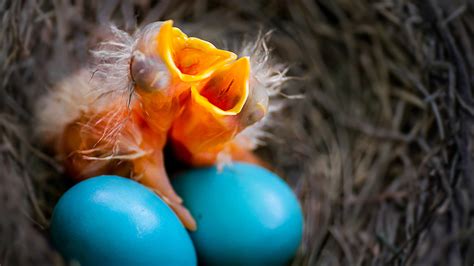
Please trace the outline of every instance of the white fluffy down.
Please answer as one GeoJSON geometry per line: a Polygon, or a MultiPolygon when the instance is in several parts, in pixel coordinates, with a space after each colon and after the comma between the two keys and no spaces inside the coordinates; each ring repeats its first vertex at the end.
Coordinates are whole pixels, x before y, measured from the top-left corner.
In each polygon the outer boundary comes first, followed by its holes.
{"type": "MultiPolygon", "coordinates": [[[[248,127],[241,132],[235,137],[235,141],[242,147],[253,150],[260,146],[265,144],[264,140],[270,136],[266,130],[272,126],[273,115],[283,107],[284,103],[284,98],[278,97],[282,89],[283,85],[288,79],[286,75],[288,69],[285,65],[277,63],[271,58],[271,51],[266,44],[272,33],[269,32],[258,36],[257,40],[253,42],[249,42],[243,45],[241,50],[238,56],[249,56],[251,67],[251,77],[250,84],[251,90],[265,90],[269,98],[268,101],[267,113],[263,119],[248,127]]],[[[230,164],[233,160],[225,148],[218,156],[218,167],[222,169],[222,166],[230,164]]]]}
{"type": "MultiPolygon", "coordinates": [[[[110,26],[110,32],[112,37],[108,40],[99,44],[98,48],[92,51],[93,59],[90,67],[85,67],[81,70],[67,77],[51,88],[48,93],[39,100],[36,106],[36,135],[42,143],[50,145],[59,138],[66,126],[86,112],[100,111],[106,104],[114,99],[121,99],[124,103],[122,108],[127,108],[132,98],[131,82],[129,74],[129,68],[130,58],[135,45],[135,39],[127,33],[118,29],[114,26],[110,26]]],[[[122,110],[115,110],[118,112],[122,110]]]]}
{"type": "MultiPolygon", "coordinates": [[[[128,108],[130,103],[134,100],[133,94],[132,83],[130,76],[130,59],[140,34],[140,30],[132,36],[112,25],[111,30],[112,38],[100,44],[97,49],[92,51],[95,60],[91,67],[83,69],[60,82],[53,87],[48,94],[39,100],[36,108],[37,120],[36,133],[43,143],[51,143],[58,138],[68,124],[80,117],[82,113],[90,111],[100,111],[101,107],[114,98],[123,100],[124,104],[121,108],[128,108]]],[[[255,42],[250,42],[243,45],[239,56],[250,56],[251,70],[251,89],[265,91],[270,98],[268,105],[268,111],[265,117],[260,121],[247,128],[237,135],[236,140],[240,145],[249,149],[254,149],[263,143],[263,139],[268,136],[264,129],[271,123],[273,113],[279,110],[282,105],[282,100],[277,98],[283,84],[287,79],[286,75],[287,68],[283,65],[275,63],[270,56],[270,51],[266,44],[271,34],[267,33],[259,36],[255,42]]],[[[227,164],[231,159],[224,149],[219,156],[219,164],[227,164]]]]}
{"type": "Polygon", "coordinates": [[[49,144],[58,139],[66,126],[74,120],[80,117],[81,113],[86,112],[93,106],[98,96],[97,92],[92,86],[90,82],[91,78],[91,73],[86,70],[82,70],[67,78],[61,81],[55,86],[44,96],[40,98],[36,106],[36,133],[42,142],[49,144]]]}

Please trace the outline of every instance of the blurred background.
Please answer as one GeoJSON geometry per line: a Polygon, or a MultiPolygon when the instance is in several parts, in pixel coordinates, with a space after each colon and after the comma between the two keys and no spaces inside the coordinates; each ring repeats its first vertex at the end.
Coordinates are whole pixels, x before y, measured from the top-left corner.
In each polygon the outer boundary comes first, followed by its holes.
{"type": "Polygon", "coordinates": [[[103,1],[69,0],[0,0],[0,265],[62,265],[63,261],[49,244],[48,225],[52,210],[59,197],[73,183],[61,175],[61,167],[35,143],[32,133],[32,106],[48,87],[87,63],[90,49],[105,37],[110,22],[131,33],[139,27],[154,21],[171,19],[188,34],[208,40],[220,47],[238,47],[243,41],[255,39],[259,33],[273,31],[268,44],[276,60],[288,66],[290,79],[279,97],[286,103],[269,130],[271,136],[258,151],[292,187],[299,197],[305,216],[305,238],[292,265],[472,265],[474,258],[473,212],[474,200],[474,116],[474,1],[448,0],[321,0],[271,1],[203,0],[191,1],[107,0],[103,1]]]}

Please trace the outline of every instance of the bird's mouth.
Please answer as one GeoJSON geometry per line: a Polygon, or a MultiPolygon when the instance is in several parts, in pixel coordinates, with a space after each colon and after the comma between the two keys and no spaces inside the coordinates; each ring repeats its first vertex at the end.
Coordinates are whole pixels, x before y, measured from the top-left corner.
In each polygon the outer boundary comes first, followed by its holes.
{"type": "Polygon", "coordinates": [[[191,87],[191,94],[196,103],[202,106],[213,113],[220,115],[237,115],[242,109],[247,100],[249,93],[249,86],[250,64],[248,57],[243,57],[236,61],[228,64],[222,67],[211,75],[210,77],[202,82],[196,84],[191,87]]]}
{"type": "Polygon", "coordinates": [[[234,61],[237,57],[234,53],[227,51],[218,49],[210,43],[194,37],[189,37],[176,27],[173,27],[173,21],[169,20],[163,23],[158,34],[158,52],[172,74],[184,82],[193,82],[202,80],[208,78],[218,69],[227,63],[234,61]]]}

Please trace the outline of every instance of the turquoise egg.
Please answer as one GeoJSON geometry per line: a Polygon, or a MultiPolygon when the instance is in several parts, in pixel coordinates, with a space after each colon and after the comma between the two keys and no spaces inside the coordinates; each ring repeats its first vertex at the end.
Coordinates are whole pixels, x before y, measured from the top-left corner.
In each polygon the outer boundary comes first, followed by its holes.
{"type": "Polygon", "coordinates": [[[183,199],[186,206],[197,221],[197,231],[190,233],[200,261],[205,265],[284,265],[292,259],[301,241],[303,229],[303,216],[298,200],[288,185],[276,175],[266,169],[253,165],[241,163],[235,163],[226,167],[220,172],[214,167],[191,170],[177,177],[173,181],[174,188],[183,199]]]}
{"type": "Polygon", "coordinates": [[[53,244],[67,260],[79,262],[81,266],[88,265],[197,265],[195,250],[186,230],[172,211],[157,195],[147,188],[132,180],[116,176],[99,176],[81,182],[70,189],[60,199],[54,210],[51,223],[51,233],[53,244]]]}

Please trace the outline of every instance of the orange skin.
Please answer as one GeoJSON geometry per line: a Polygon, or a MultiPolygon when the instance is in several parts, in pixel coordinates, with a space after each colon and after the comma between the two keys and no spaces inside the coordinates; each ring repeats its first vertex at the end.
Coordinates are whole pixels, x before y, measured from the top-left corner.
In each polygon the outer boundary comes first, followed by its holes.
{"type": "Polygon", "coordinates": [[[187,102],[183,111],[180,115],[174,122],[171,132],[171,136],[177,155],[183,160],[192,165],[211,165],[215,163],[218,154],[234,137],[240,131],[240,127],[237,114],[240,112],[248,96],[248,80],[250,67],[248,58],[242,58],[237,61],[216,72],[209,78],[199,83],[192,86],[190,99],[187,102]]]}
{"type": "Polygon", "coordinates": [[[189,38],[177,28],[172,27],[172,21],[166,21],[156,30],[145,31],[137,46],[137,54],[132,57],[131,71],[136,99],[128,109],[120,108],[123,102],[112,102],[99,113],[90,112],[84,114],[65,128],[57,151],[64,159],[66,171],[77,179],[82,179],[103,174],[118,174],[132,177],[155,191],[165,200],[178,216],[186,228],[196,230],[196,223],[187,209],[182,206],[182,200],[173,190],[164,167],[163,149],[170,134],[179,157],[192,165],[209,165],[215,163],[219,152],[226,148],[239,160],[261,163],[252,153],[230,142],[243,128],[239,120],[239,114],[247,100],[250,66],[248,58],[242,58],[232,63],[238,57],[233,53],[215,48],[212,44],[195,38],[189,38]],[[155,69],[163,66],[166,71],[159,73],[155,69]],[[157,80],[167,80],[166,85],[158,84],[157,80]]]}
{"type": "MultiPolygon", "coordinates": [[[[176,155],[182,160],[194,166],[207,166],[215,164],[219,153],[225,150],[231,155],[233,160],[244,161],[265,166],[265,164],[250,151],[241,147],[233,141],[236,135],[242,131],[248,125],[246,120],[244,106],[253,102],[248,101],[249,91],[250,62],[248,57],[243,57],[236,61],[228,64],[217,71],[210,77],[192,86],[190,98],[186,103],[183,111],[174,122],[171,131],[171,137],[176,155]]],[[[264,113],[265,109],[260,111],[264,113]]]]}
{"type": "MultiPolygon", "coordinates": [[[[192,230],[196,229],[195,221],[187,210],[181,205],[182,201],[172,188],[165,170],[162,151],[166,141],[167,131],[156,131],[148,121],[147,115],[152,116],[157,115],[171,122],[175,115],[171,112],[162,112],[163,115],[168,115],[168,117],[161,116],[159,110],[152,110],[156,113],[144,113],[137,103],[129,114],[124,112],[118,116],[110,118],[105,114],[98,114],[91,117],[85,114],[81,119],[95,125],[94,131],[89,130],[79,121],[70,124],[65,130],[62,144],[59,153],[67,156],[65,163],[68,174],[79,179],[83,179],[103,174],[117,174],[125,176],[133,175],[136,180],[151,188],[161,196],[176,213],[186,227],[192,230]],[[113,139],[101,139],[110,124],[114,123],[111,119],[115,120],[126,121],[120,135],[113,139]],[[136,158],[122,159],[118,155],[116,160],[105,159],[105,160],[95,159],[106,157],[115,149],[120,150],[121,154],[126,155],[135,152],[129,148],[134,147],[146,152],[136,158]]],[[[180,106],[176,104],[174,108],[180,106]]]]}

